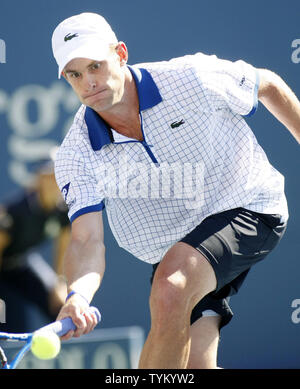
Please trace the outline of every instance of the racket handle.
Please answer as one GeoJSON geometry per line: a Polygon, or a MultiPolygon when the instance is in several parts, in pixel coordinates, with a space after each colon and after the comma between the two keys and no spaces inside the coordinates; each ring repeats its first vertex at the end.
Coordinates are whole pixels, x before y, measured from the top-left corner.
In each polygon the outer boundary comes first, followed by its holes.
{"type": "MultiPolygon", "coordinates": [[[[76,326],[75,325],[70,317],[68,317],[58,321],[54,322],[39,329],[39,331],[42,330],[49,330],[55,332],[58,336],[62,336],[64,335],[71,330],[75,330],[76,326]]],[[[98,309],[94,307],[90,307],[90,311],[96,315],[97,320],[98,324],[101,320],[101,315],[98,309]]]]}

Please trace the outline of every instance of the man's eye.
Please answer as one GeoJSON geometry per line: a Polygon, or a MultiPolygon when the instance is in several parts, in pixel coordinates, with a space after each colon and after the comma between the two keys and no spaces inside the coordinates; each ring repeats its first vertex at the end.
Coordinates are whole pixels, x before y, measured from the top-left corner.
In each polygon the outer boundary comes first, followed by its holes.
{"type": "Polygon", "coordinates": [[[95,63],[94,65],[93,63],[92,69],[96,70],[100,68],[101,64],[99,63],[95,63]]]}
{"type": "Polygon", "coordinates": [[[81,75],[80,74],[79,72],[75,72],[71,74],[71,77],[73,78],[77,78],[81,75]]]}

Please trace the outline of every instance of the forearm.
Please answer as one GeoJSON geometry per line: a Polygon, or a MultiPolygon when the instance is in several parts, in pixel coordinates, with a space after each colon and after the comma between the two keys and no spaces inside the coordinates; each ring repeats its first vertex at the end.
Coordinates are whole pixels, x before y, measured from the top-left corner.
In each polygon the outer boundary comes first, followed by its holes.
{"type": "Polygon", "coordinates": [[[262,86],[259,91],[259,99],[270,112],[289,130],[296,140],[300,143],[300,103],[297,97],[284,81],[277,75],[267,70],[261,70],[259,74],[263,77],[262,86]]]}
{"type": "Polygon", "coordinates": [[[64,265],[64,257],[70,242],[70,227],[66,227],[61,230],[60,234],[55,243],[54,248],[54,268],[56,272],[59,276],[63,275],[64,271],[63,267],[64,265]]]}
{"type": "Polygon", "coordinates": [[[72,290],[77,292],[86,298],[90,302],[100,286],[105,270],[105,249],[104,244],[99,242],[90,240],[83,243],[79,241],[72,240],[66,252],[64,267],[64,271],[67,282],[68,292],[72,290]]]}

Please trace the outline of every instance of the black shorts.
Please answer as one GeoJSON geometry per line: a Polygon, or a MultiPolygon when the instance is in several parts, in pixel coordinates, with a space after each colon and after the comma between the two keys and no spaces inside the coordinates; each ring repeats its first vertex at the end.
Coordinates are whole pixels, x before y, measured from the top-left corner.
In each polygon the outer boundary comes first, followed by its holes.
{"type": "MultiPolygon", "coordinates": [[[[202,312],[206,310],[212,310],[221,315],[221,321],[220,328],[229,323],[233,315],[233,313],[229,305],[229,297],[237,293],[252,265],[264,259],[275,247],[282,237],[286,229],[286,222],[281,222],[281,215],[269,214],[263,214],[255,212],[242,208],[238,208],[231,210],[209,216],[199,225],[182,239],[180,241],[187,243],[198,250],[209,262],[214,269],[217,281],[217,289],[205,296],[195,307],[192,312],[191,319],[191,324],[202,316],[202,312]]],[[[159,264],[154,264],[151,282],[152,282],[155,271],[159,264]]]]}

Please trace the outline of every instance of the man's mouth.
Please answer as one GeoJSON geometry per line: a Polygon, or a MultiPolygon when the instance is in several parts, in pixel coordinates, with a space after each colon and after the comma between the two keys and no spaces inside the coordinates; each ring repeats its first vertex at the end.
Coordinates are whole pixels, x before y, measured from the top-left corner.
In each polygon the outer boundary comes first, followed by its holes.
{"type": "Polygon", "coordinates": [[[102,89],[98,91],[91,94],[85,95],[84,98],[85,99],[93,97],[105,91],[107,89],[102,89]]]}

